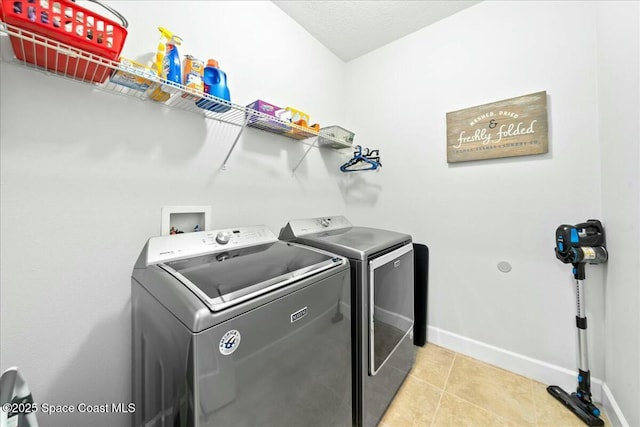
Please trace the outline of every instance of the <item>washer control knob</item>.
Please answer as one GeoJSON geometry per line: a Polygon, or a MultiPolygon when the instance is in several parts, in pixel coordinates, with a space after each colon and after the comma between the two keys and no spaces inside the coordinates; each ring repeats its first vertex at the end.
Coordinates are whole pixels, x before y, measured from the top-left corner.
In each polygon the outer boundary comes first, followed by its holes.
{"type": "Polygon", "coordinates": [[[321,219],[320,221],[320,225],[322,225],[324,227],[328,227],[330,224],[329,220],[325,219],[321,219]]]}
{"type": "Polygon", "coordinates": [[[216,242],[222,245],[228,244],[231,236],[231,233],[223,231],[220,231],[216,236],[216,242]]]}

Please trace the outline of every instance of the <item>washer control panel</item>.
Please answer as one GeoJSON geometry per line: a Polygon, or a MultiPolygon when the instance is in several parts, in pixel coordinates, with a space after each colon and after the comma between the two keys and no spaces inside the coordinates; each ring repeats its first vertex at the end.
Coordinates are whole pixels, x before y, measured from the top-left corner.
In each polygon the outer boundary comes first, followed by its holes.
{"type": "Polygon", "coordinates": [[[153,237],[147,242],[146,266],[150,265],[211,253],[276,242],[278,238],[265,226],[242,227],[187,233],[165,236],[153,237]]]}
{"type": "Polygon", "coordinates": [[[287,232],[292,234],[292,237],[298,237],[304,235],[319,233],[326,231],[332,231],[352,227],[352,224],[343,216],[334,216],[330,217],[323,217],[306,219],[292,220],[287,225],[287,232]]]}

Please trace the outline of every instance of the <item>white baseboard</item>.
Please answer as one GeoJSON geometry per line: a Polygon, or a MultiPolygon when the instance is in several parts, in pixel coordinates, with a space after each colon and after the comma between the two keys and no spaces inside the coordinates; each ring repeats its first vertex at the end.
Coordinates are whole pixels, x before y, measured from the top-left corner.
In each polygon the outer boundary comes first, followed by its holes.
{"type": "MultiPolygon", "coordinates": [[[[432,326],[428,326],[427,342],[449,349],[506,370],[549,385],[557,385],[569,392],[574,391],[577,385],[576,372],[513,352],[478,341],[432,326]]],[[[616,402],[614,397],[607,385],[597,378],[591,377],[591,389],[593,400],[602,406],[613,427],[630,427],[616,402]]]]}
{"type": "Polygon", "coordinates": [[[602,385],[603,395],[602,405],[604,406],[605,412],[609,419],[613,427],[630,427],[623,414],[619,407],[606,383],[602,385]]]}
{"type": "MultiPolygon", "coordinates": [[[[506,370],[540,382],[549,385],[557,385],[570,392],[575,390],[577,385],[577,372],[507,350],[478,341],[432,326],[428,326],[428,334],[427,341],[432,343],[506,370]]],[[[602,402],[602,380],[591,376],[591,389],[593,400],[597,402],[602,402]]]]}

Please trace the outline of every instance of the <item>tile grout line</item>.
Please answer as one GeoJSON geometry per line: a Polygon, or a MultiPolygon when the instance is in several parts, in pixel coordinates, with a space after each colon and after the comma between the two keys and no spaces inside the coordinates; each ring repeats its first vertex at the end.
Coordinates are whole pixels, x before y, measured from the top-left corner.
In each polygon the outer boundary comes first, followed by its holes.
{"type": "Polygon", "coordinates": [[[530,380],[531,397],[533,402],[534,411],[535,423],[536,427],[539,427],[538,414],[538,405],[535,396],[534,382],[530,380]]]}
{"type": "MultiPolygon", "coordinates": [[[[469,405],[481,410],[482,411],[492,415],[499,419],[504,420],[511,424],[516,423],[516,421],[495,412],[468,400],[454,393],[449,393],[453,396],[469,405]]],[[[536,420],[536,425],[530,427],[537,427],[537,418],[536,420]]]]}
{"type": "MultiPolygon", "coordinates": [[[[517,421],[499,414],[494,411],[479,405],[466,399],[466,398],[450,392],[451,395],[467,403],[468,404],[477,408],[500,419],[507,421],[510,423],[516,423],[517,421]]],[[[525,378],[529,382],[530,386],[531,393],[534,393],[533,384],[534,384],[532,380],[525,378]]],[[[483,362],[479,360],[479,362],[487,365],[488,367],[499,370],[504,370],[483,362]]],[[[538,412],[534,413],[535,419],[535,425],[530,427],[539,427],[538,424],[537,413],[538,412]]],[[[457,352],[455,357],[459,356],[477,361],[477,360],[465,355],[459,355],[457,352]]],[[[534,406],[534,411],[536,410],[536,406],[535,399],[531,398],[534,406]]],[[[447,378],[447,384],[449,379],[447,378]]],[[[508,373],[510,371],[505,371],[508,373]]]]}
{"type": "Polygon", "coordinates": [[[440,398],[436,407],[436,409],[432,418],[430,426],[432,427],[434,424],[437,416],[438,410],[439,412],[441,402],[444,396],[451,373],[457,356],[457,353],[453,352],[454,356],[452,360],[451,365],[447,374],[447,376],[445,380],[440,398]]]}

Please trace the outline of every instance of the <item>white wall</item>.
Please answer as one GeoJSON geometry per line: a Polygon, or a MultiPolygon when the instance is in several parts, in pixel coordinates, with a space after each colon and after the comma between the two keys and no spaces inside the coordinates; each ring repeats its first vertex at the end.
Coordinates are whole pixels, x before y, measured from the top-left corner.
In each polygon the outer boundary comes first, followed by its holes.
{"type": "Polygon", "coordinates": [[[638,308],[640,301],[640,202],[640,68],[639,64],[640,42],[640,8],[638,2],[609,2],[598,5],[598,76],[599,130],[602,164],[602,215],[608,234],[608,246],[611,256],[606,268],[605,297],[605,361],[606,383],[630,426],[640,426],[640,409],[638,404],[640,393],[640,319],[638,308]]]}
{"type": "MultiPolygon", "coordinates": [[[[571,267],[560,263],[554,256],[554,230],[562,223],[572,224],[601,216],[600,151],[597,129],[597,68],[595,48],[595,5],[588,2],[483,2],[351,62],[347,66],[347,123],[357,129],[359,142],[381,150],[383,172],[361,178],[363,186],[381,186],[380,199],[369,208],[347,204],[347,215],[359,222],[402,229],[431,247],[429,303],[431,332],[439,330],[575,372],[576,358],[575,298],[571,267]],[[549,154],[455,164],[446,163],[446,112],[544,90],[548,92],[549,154]],[[511,273],[498,272],[497,262],[505,260],[513,265],[511,273]]],[[[604,378],[603,349],[603,266],[588,266],[586,290],[593,377],[604,378]]],[[[551,382],[565,380],[561,378],[537,378],[551,382]]],[[[572,373],[569,384],[559,384],[575,387],[572,373]]]]}
{"type": "Polygon", "coordinates": [[[571,267],[558,262],[553,254],[555,228],[562,223],[574,224],[590,218],[602,218],[607,228],[612,259],[608,266],[588,266],[585,287],[589,325],[589,347],[594,397],[621,404],[612,419],[638,426],[638,341],[640,326],[637,315],[638,287],[638,115],[638,3],[554,2],[499,2],[485,1],[347,64],[347,123],[356,129],[358,142],[382,150],[383,172],[351,179],[353,194],[365,189],[370,196],[354,204],[347,198],[347,214],[352,220],[372,225],[403,229],[431,247],[429,303],[429,340],[548,383],[575,390],[576,353],[575,302],[571,267]],[[549,154],[455,164],[446,164],[446,112],[544,90],[548,93],[549,154]],[[514,267],[507,275],[498,271],[496,264],[505,259],[514,267]],[[611,386],[606,397],[601,395],[601,379],[611,386]]]}
{"type": "MultiPolygon", "coordinates": [[[[251,129],[245,131],[224,172],[219,169],[238,129],[208,121],[199,116],[99,91],[88,86],[1,63],[0,68],[0,185],[1,336],[0,371],[16,364],[23,370],[36,402],[58,404],[130,402],[130,272],[147,238],[160,233],[161,207],[167,205],[211,205],[214,227],[266,223],[276,234],[288,219],[344,212],[344,202],[336,182],[337,168],[344,158],[332,152],[313,149],[293,178],[291,171],[307,147],[298,142],[251,129]]],[[[343,123],[343,107],[335,98],[343,92],[344,64],[270,2],[184,2],[110,1],[131,23],[123,55],[150,61],[160,35],[155,26],[164,25],[184,38],[181,54],[217,58],[227,74],[233,102],[245,105],[259,98],[284,106],[290,105],[311,113],[311,119],[323,125],[343,123]]],[[[84,416],[41,415],[41,425],[64,426],[129,426],[128,418],[109,415],[84,416]]]]}

